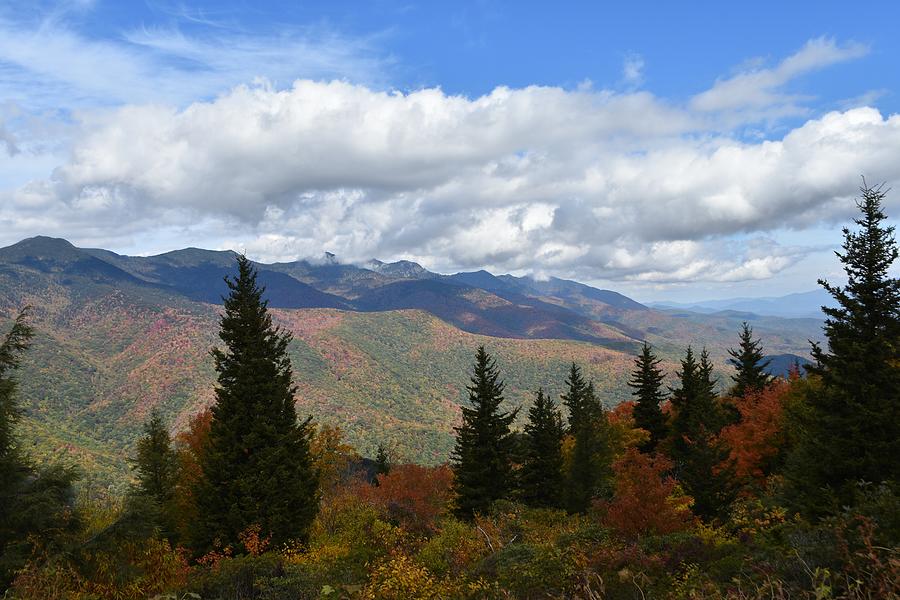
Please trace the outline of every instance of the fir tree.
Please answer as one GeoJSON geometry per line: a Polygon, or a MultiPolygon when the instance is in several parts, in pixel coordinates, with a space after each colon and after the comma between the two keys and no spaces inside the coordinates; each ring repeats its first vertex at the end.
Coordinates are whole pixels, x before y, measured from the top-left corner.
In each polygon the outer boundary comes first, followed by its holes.
{"type": "Polygon", "coordinates": [[[673,412],[670,435],[667,441],[667,451],[673,462],[673,473],[694,499],[693,512],[704,519],[710,519],[718,515],[730,499],[727,470],[718,469],[727,456],[727,451],[717,439],[718,434],[725,422],[723,412],[717,401],[711,363],[705,348],[701,353],[699,363],[695,358],[692,348],[688,347],[678,375],[680,386],[672,391],[671,401],[673,412]]]}
{"type": "Polygon", "coordinates": [[[387,450],[383,444],[379,443],[377,447],[375,461],[375,473],[376,477],[375,481],[375,485],[378,486],[378,481],[377,477],[380,476],[387,475],[391,469],[390,461],[387,450]]]}
{"type": "Polygon", "coordinates": [[[574,434],[580,425],[585,419],[586,408],[586,396],[589,384],[585,381],[577,364],[573,362],[570,369],[568,377],[565,382],[567,390],[561,397],[563,404],[568,410],[568,432],[574,434]]]}
{"type": "Polygon", "coordinates": [[[885,195],[882,187],[871,188],[863,184],[861,200],[856,203],[862,215],[854,220],[860,229],[854,233],[844,227],[843,252],[836,252],[847,275],[847,286],[837,286],[823,280],[818,281],[836,300],[838,307],[822,307],[827,317],[824,328],[829,350],[814,345],[812,354],[817,364],[809,369],[821,378],[821,391],[811,396],[808,409],[800,420],[800,437],[796,449],[789,458],[787,477],[794,505],[814,517],[854,502],[858,481],[900,483],[900,383],[900,279],[889,277],[889,269],[899,256],[893,227],[885,226],[882,205],[885,195]]]}
{"type": "Polygon", "coordinates": [[[544,395],[543,390],[539,388],[535,400],[528,413],[529,420],[525,427],[525,445],[524,460],[520,474],[521,496],[526,504],[537,507],[561,507],[561,495],[563,484],[563,471],[562,442],[565,431],[559,411],[552,398],[544,395]]]}
{"type": "Polygon", "coordinates": [[[161,528],[164,535],[169,536],[174,535],[176,518],[173,502],[178,478],[178,457],[172,445],[172,441],[159,412],[154,409],[150,418],[144,425],[144,436],[137,441],[134,465],[137,480],[132,491],[132,495],[141,497],[149,501],[153,510],[156,514],[153,520],[161,528]]]}
{"type": "MultiPolygon", "coordinates": [[[[595,394],[593,383],[589,382],[585,387],[581,400],[580,418],[572,436],[573,440],[571,454],[566,475],[566,508],[571,512],[585,513],[594,498],[608,495],[610,491],[612,457],[610,450],[609,429],[607,416],[595,394]]],[[[569,395],[574,395],[570,386],[569,395]]]]}
{"type": "Polygon", "coordinates": [[[168,503],[172,498],[177,478],[177,456],[172,445],[172,441],[159,412],[154,409],[150,418],[144,425],[144,436],[136,443],[136,458],[134,462],[134,467],[137,473],[137,481],[135,485],[135,492],[146,497],[150,498],[162,506],[168,503]]]}
{"type": "MultiPolygon", "coordinates": [[[[15,436],[15,428],[21,416],[21,410],[18,405],[16,395],[18,383],[11,373],[19,367],[22,355],[27,349],[33,336],[33,329],[27,322],[27,309],[19,315],[0,347],[0,480],[3,490],[13,489],[28,475],[29,469],[15,436]]],[[[1,510],[6,505],[0,505],[1,510]]]]}
{"type": "Polygon", "coordinates": [[[770,363],[769,359],[765,361],[760,339],[754,340],[752,329],[747,322],[743,322],[738,349],[729,349],[730,358],[728,362],[735,367],[736,373],[730,377],[734,382],[729,392],[731,396],[742,397],[748,392],[761,392],[771,381],[771,377],[766,370],[770,363]]]}
{"type": "Polygon", "coordinates": [[[239,535],[252,525],[259,526],[261,535],[277,545],[290,540],[305,541],[318,508],[318,479],[310,454],[310,419],[298,424],[294,401],[296,389],[292,384],[292,368],[286,352],[292,336],[272,324],[266,301],[262,300],[264,289],[257,285],[257,275],[249,260],[242,255],[238,260],[238,275],[235,279],[225,278],[231,294],[224,300],[224,312],[220,321],[220,336],[227,349],[213,349],[218,382],[207,443],[201,464],[202,478],[197,491],[198,521],[195,534],[197,550],[208,549],[217,543],[238,548],[239,535]]]}
{"type": "Polygon", "coordinates": [[[662,390],[663,373],[658,367],[661,361],[654,355],[650,345],[644,342],[641,353],[635,360],[635,367],[628,385],[635,390],[631,393],[637,399],[633,411],[633,415],[636,426],[649,432],[650,438],[639,446],[639,451],[646,453],[653,452],[661,441],[666,437],[667,428],[665,415],[661,412],[660,403],[666,398],[662,390]]]}
{"type": "Polygon", "coordinates": [[[462,424],[456,428],[456,441],[452,456],[457,514],[463,518],[472,518],[476,513],[485,514],[496,500],[508,497],[513,487],[513,478],[511,462],[512,444],[510,425],[515,418],[517,411],[505,412],[500,410],[503,398],[504,383],[499,380],[499,371],[494,361],[481,345],[477,352],[471,384],[467,387],[469,394],[469,406],[462,406],[462,424]]]}
{"type": "Polygon", "coordinates": [[[13,373],[19,368],[23,354],[29,347],[35,331],[27,322],[28,314],[27,308],[16,318],[11,329],[0,343],[0,589],[6,588],[15,573],[33,554],[36,547],[49,546],[55,537],[73,530],[79,525],[72,509],[73,497],[72,486],[77,477],[73,470],[56,465],[51,465],[41,469],[36,468],[22,451],[15,427],[22,414],[17,399],[18,383],[13,373]]]}

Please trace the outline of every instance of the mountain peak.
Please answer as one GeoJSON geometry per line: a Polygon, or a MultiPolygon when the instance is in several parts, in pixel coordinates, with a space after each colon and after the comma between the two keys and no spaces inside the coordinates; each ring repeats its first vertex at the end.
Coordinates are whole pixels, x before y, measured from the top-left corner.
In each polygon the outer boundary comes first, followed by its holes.
{"type": "Polygon", "coordinates": [[[432,273],[417,263],[409,260],[401,260],[390,263],[386,263],[377,259],[372,259],[366,263],[365,267],[373,271],[390,276],[407,279],[420,279],[433,277],[432,273]]]}
{"type": "Polygon", "coordinates": [[[64,239],[45,236],[27,238],[13,245],[0,249],[0,257],[11,262],[19,262],[25,259],[59,262],[69,262],[83,257],[83,253],[68,241],[64,239]]]}

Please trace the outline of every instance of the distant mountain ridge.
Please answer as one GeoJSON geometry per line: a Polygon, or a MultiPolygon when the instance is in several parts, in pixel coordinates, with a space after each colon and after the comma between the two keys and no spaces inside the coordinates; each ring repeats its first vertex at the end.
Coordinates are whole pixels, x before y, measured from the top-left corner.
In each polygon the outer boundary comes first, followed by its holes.
{"type": "Polygon", "coordinates": [[[736,298],[700,301],[687,303],[667,302],[654,302],[649,305],[658,308],[669,308],[689,310],[705,313],[713,313],[723,311],[729,311],[751,313],[759,315],[789,318],[825,318],[820,308],[824,306],[835,307],[834,298],[823,289],[818,289],[807,292],[797,293],[774,297],[746,298],[736,298]]]}
{"type": "MultiPolygon", "coordinates": [[[[342,264],[330,252],[321,264],[303,260],[286,263],[255,263],[272,308],[334,308],[367,312],[406,309],[425,310],[467,331],[500,337],[570,339],[624,346],[637,341],[621,331],[609,328],[598,315],[587,315],[563,302],[548,302],[540,298],[550,286],[562,293],[562,298],[571,298],[576,290],[590,290],[590,297],[613,313],[622,306],[637,311],[647,308],[615,292],[596,289],[569,281],[538,282],[526,277],[495,276],[485,271],[447,275],[434,273],[411,261],[383,262],[374,259],[365,266],[342,264]]],[[[223,278],[233,272],[235,252],[189,248],[152,256],[126,256],[99,249],[80,249],[65,240],[46,237],[35,237],[0,250],[0,261],[52,270],[79,269],[84,272],[89,268],[110,278],[128,279],[131,284],[147,284],[168,290],[195,301],[218,304],[227,290],[223,278]]]]}
{"type": "MultiPolygon", "coordinates": [[[[484,344],[496,355],[507,383],[508,406],[528,406],[539,385],[556,394],[572,361],[582,365],[604,402],[611,406],[632,396],[626,384],[638,346],[645,339],[654,345],[671,380],[687,344],[708,347],[722,385],[728,384],[727,349],[736,345],[741,320],[750,319],[768,354],[785,356],[773,369],[808,354],[808,339],[821,340],[821,319],[784,319],[730,312],[711,315],[682,310],[655,310],[613,291],[555,278],[543,280],[477,271],[450,275],[435,274],[409,260],[360,266],[341,264],[332,256],[321,260],[256,265],[276,322],[295,336],[289,350],[298,387],[298,410],[325,422],[341,424],[353,444],[364,450],[384,441],[393,445],[407,459],[434,462],[446,461],[475,346],[484,344]]],[[[216,333],[225,276],[234,274],[235,252],[189,248],[146,257],[130,257],[99,249],[80,249],[62,239],[37,237],[0,249],[0,332],[23,306],[30,305],[38,336],[21,373],[26,428],[37,442],[34,452],[72,455],[102,481],[122,480],[133,443],[150,408],[160,409],[176,430],[212,398],[214,375],[208,349],[219,343],[216,333]]]]}

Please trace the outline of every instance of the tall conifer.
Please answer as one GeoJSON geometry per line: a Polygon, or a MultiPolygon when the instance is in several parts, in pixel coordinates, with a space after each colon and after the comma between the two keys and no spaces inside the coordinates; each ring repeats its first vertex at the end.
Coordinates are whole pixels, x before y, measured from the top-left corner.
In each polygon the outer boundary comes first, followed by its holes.
{"type": "Polygon", "coordinates": [[[654,355],[649,344],[645,342],[640,355],[635,358],[635,367],[628,385],[635,390],[631,393],[636,399],[633,415],[636,426],[649,432],[650,436],[648,440],[639,446],[639,451],[646,453],[653,452],[657,446],[666,436],[667,426],[665,417],[659,405],[665,398],[662,388],[664,374],[658,367],[661,361],[654,355]]]}
{"type": "Polygon", "coordinates": [[[529,419],[525,427],[525,455],[519,480],[521,487],[521,497],[526,504],[539,507],[560,507],[562,502],[563,473],[562,440],[565,432],[561,416],[552,398],[544,395],[543,390],[539,388],[534,402],[528,413],[529,419]]]}
{"type": "Polygon", "coordinates": [[[695,358],[692,348],[688,347],[684,358],[681,362],[681,369],[677,374],[680,386],[672,391],[671,401],[673,412],[670,435],[666,445],[668,453],[673,462],[673,472],[694,500],[693,512],[708,520],[718,515],[730,499],[727,470],[718,470],[728,454],[716,437],[724,423],[724,416],[715,394],[715,382],[712,377],[713,368],[705,348],[701,353],[699,363],[695,358]]]}
{"type": "Polygon", "coordinates": [[[566,508],[571,512],[586,512],[594,498],[604,496],[610,492],[612,459],[610,444],[608,419],[602,405],[596,395],[592,381],[586,384],[583,392],[576,394],[575,390],[579,384],[577,378],[570,378],[568,397],[580,397],[580,408],[574,431],[570,434],[572,438],[572,448],[567,467],[566,478],[566,508]]]}
{"type": "Polygon", "coordinates": [[[451,456],[453,465],[456,500],[456,513],[463,518],[471,518],[477,513],[486,514],[495,500],[508,497],[513,489],[513,478],[511,461],[512,447],[510,425],[515,418],[517,411],[501,411],[504,384],[499,378],[499,371],[494,361],[481,345],[477,350],[471,383],[467,386],[469,406],[462,406],[462,424],[456,428],[456,444],[451,456]]]}
{"type": "Polygon", "coordinates": [[[201,551],[217,544],[238,547],[239,535],[250,526],[259,525],[261,535],[276,545],[291,540],[305,541],[318,507],[318,482],[309,451],[310,433],[309,419],[298,423],[294,402],[296,390],[292,383],[292,370],[287,348],[292,336],[273,325],[255,270],[247,258],[238,257],[238,276],[225,279],[231,293],[225,299],[219,334],[226,348],[213,350],[218,380],[207,445],[201,461],[202,476],[197,495],[199,519],[196,528],[196,549],[201,551]]]}
{"type": "Polygon", "coordinates": [[[159,412],[155,409],[143,428],[144,434],[136,443],[136,455],[133,466],[136,472],[136,481],[132,491],[133,495],[149,501],[153,511],[155,524],[161,528],[164,535],[172,537],[176,528],[176,519],[174,502],[175,490],[178,480],[178,457],[172,445],[172,440],[159,412]]]}
{"type": "Polygon", "coordinates": [[[13,373],[19,368],[23,354],[29,347],[35,331],[28,323],[28,309],[19,314],[6,336],[0,340],[0,589],[6,588],[17,570],[29,559],[33,559],[35,549],[52,545],[52,539],[78,525],[71,506],[73,501],[72,485],[77,478],[75,471],[58,465],[36,468],[23,451],[16,430],[21,414],[17,398],[18,382],[13,373]]]}
{"type": "Polygon", "coordinates": [[[747,322],[743,322],[740,337],[739,347],[728,351],[731,357],[728,362],[735,368],[736,372],[731,377],[734,383],[728,393],[735,397],[742,397],[748,392],[760,392],[772,379],[766,370],[770,362],[764,358],[761,342],[758,338],[754,341],[752,329],[747,322]]]}
{"type": "Polygon", "coordinates": [[[882,187],[871,188],[864,184],[857,205],[862,215],[854,220],[859,229],[855,233],[844,227],[843,252],[836,252],[847,275],[847,286],[837,286],[823,280],[818,281],[837,301],[838,307],[822,307],[827,317],[824,328],[828,346],[827,351],[814,344],[812,353],[817,363],[810,370],[821,378],[822,390],[811,398],[809,410],[802,415],[799,444],[789,459],[787,477],[795,505],[813,516],[853,503],[858,482],[900,484],[900,383],[900,279],[889,276],[889,269],[899,256],[893,228],[882,223],[886,217],[881,207],[886,194],[882,187]]]}
{"type": "Polygon", "coordinates": [[[561,395],[561,399],[568,412],[568,432],[574,434],[581,423],[585,420],[586,406],[586,396],[588,389],[588,383],[585,381],[577,364],[573,362],[570,368],[568,377],[565,382],[566,392],[561,395]]]}
{"type": "Polygon", "coordinates": [[[135,491],[139,494],[152,499],[161,506],[167,504],[172,498],[177,478],[177,456],[172,445],[171,438],[159,412],[154,410],[143,428],[144,434],[138,441],[136,445],[136,457],[134,463],[136,478],[135,491]]]}

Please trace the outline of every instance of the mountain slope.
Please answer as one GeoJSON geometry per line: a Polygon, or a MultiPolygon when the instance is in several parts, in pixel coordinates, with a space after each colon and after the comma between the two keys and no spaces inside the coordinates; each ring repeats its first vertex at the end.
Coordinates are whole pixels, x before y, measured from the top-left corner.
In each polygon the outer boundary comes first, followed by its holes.
{"type": "MultiPolygon", "coordinates": [[[[648,339],[656,346],[671,377],[686,343],[708,346],[723,385],[727,383],[727,348],[735,344],[741,318],[750,318],[768,353],[805,355],[809,338],[819,339],[820,321],[724,314],[709,316],[690,312],[652,310],[616,293],[562,280],[541,281],[482,273],[441,276],[404,264],[377,271],[345,264],[300,262],[258,266],[277,322],[295,334],[290,350],[297,382],[299,411],[346,428],[350,441],[364,452],[380,442],[394,446],[402,458],[427,462],[446,461],[475,348],[482,343],[496,356],[506,381],[509,406],[527,406],[537,386],[558,394],[572,360],[582,365],[608,406],[630,397],[626,379],[638,341],[648,339]]],[[[151,408],[159,408],[178,431],[192,414],[213,400],[214,370],[208,352],[217,342],[219,295],[225,292],[222,276],[232,273],[234,253],[189,249],[151,257],[126,257],[103,250],[81,250],[62,240],[35,238],[0,250],[0,326],[5,327],[22,306],[31,305],[38,334],[21,375],[26,431],[35,438],[34,454],[68,456],[87,467],[92,480],[121,483],[127,471],[127,457],[151,408]]]]}

